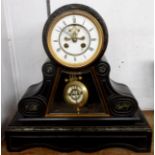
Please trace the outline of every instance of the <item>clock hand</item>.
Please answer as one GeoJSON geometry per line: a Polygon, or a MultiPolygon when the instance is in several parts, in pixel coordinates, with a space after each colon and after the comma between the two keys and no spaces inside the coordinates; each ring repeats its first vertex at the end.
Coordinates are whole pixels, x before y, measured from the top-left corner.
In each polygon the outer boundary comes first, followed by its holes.
{"type": "Polygon", "coordinates": [[[69,38],[65,37],[64,39],[65,41],[69,41],[73,39],[71,38],[69,38]]]}
{"type": "Polygon", "coordinates": [[[76,30],[78,29],[74,26],[72,29],[74,29],[74,31],[71,35],[69,32],[64,31],[62,31],[70,37],[70,38],[65,37],[64,39],[65,41],[69,41],[72,40],[73,42],[77,42],[77,40],[83,40],[86,38],[84,36],[80,37],[78,37],[78,34],[76,30]]]}
{"type": "Polygon", "coordinates": [[[69,37],[71,38],[65,37],[64,39],[65,41],[69,41],[72,40],[73,42],[77,42],[77,36],[76,32],[73,32],[71,36],[69,37]]]}
{"type": "Polygon", "coordinates": [[[78,40],[84,40],[85,38],[85,36],[81,36],[83,37],[77,37],[78,40]]]}
{"type": "Polygon", "coordinates": [[[65,37],[64,39],[65,41],[76,40],[75,42],[78,40],[84,40],[85,38],[85,36],[79,37],[74,37],[76,36],[73,37],[72,35],[72,38],[69,38],[65,37]]]}
{"type": "Polygon", "coordinates": [[[77,42],[77,34],[75,30],[74,32],[73,32],[71,37],[73,42],[77,42]]]}

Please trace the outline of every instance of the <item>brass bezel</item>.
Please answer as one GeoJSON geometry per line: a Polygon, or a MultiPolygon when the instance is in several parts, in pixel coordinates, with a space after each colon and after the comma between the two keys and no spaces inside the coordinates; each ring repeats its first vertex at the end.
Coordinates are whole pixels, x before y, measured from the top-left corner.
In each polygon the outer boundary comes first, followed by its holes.
{"type": "Polygon", "coordinates": [[[64,12],[58,16],[54,18],[54,20],[50,23],[47,34],[47,42],[48,48],[52,57],[59,63],[64,66],[66,67],[73,68],[80,68],[88,65],[97,59],[98,55],[99,56],[103,46],[104,41],[105,37],[104,39],[104,34],[102,28],[100,24],[94,16],[87,12],[82,10],[76,9],[75,10],[71,10],[64,12]],[[68,16],[69,15],[81,15],[86,17],[92,21],[97,28],[99,35],[99,43],[97,48],[92,57],[86,61],[82,63],[71,63],[64,61],[58,57],[55,50],[53,48],[51,42],[51,35],[53,31],[53,29],[57,22],[62,18],[66,16],[68,16]],[[54,50],[55,52],[53,52],[54,50]]]}

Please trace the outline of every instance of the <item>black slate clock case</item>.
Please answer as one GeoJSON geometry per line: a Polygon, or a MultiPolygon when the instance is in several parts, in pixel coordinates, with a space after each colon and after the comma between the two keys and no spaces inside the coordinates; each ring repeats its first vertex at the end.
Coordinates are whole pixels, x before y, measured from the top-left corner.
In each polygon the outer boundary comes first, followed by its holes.
{"type": "Polygon", "coordinates": [[[75,4],[70,5],[58,9],[48,19],[43,31],[43,44],[46,52],[50,59],[50,60],[43,65],[42,70],[43,78],[42,82],[30,86],[18,104],[18,110],[14,118],[8,127],[5,133],[8,151],[20,151],[27,148],[39,146],[40,147],[47,147],[61,151],[69,152],[71,151],[78,150],[88,152],[96,151],[108,147],[123,147],[131,149],[138,152],[145,152],[150,151],[152,132],[141,111],[135,98],[128,87],[126,85],[115,82],[109,78],[110,70],[110,66],[104,57],[102,60],[101,58],[106,48],[108,40],[108,34],[106,26],[99,14],[91,8],[83,5],[75,4]],[[86,10],[97,18],[102,26],[105,33],[105,41],[103,44],[105,45],[101,54],[94,62],[85,67],[76,70],[67,68],[55,62],[49,53],[46,43],[46,36],[49,22],[60,13],[67,9],[82,9],[86,10]],[[63,80],[74,74],[76,76],[82,76],[82,82],[85,84],[89,91],[89,97],[88,102],[81,110],[80,114],[77,114],[75,110],[67,105],[66,104],[62,96],[66,82],[63,80]]]}

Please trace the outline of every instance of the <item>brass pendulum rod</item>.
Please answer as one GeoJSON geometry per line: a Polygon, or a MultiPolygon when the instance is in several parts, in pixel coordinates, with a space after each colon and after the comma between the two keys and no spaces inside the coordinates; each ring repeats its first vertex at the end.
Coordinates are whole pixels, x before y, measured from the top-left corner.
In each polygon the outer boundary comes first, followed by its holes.
{"type": "Polygon", "coordinates": [[[76,108],[77,111],[78,116],[80,113],[80,108],[78,106],[77,109],[76,108]]]}

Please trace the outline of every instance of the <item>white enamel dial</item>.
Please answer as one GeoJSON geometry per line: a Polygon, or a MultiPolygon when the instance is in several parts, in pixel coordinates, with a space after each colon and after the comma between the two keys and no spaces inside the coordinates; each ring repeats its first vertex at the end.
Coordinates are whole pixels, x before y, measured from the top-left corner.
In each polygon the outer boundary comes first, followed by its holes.
{"type": "Polygon", "coordinates": [[[102,45],[103,38],[102,29],[100,25],[96,19],[92,16],[83,11],[79,13],[73,12],[75,13],[69,12],[71,13],[66,13],[66,15],[58,17],[58,19],[55,19],[55,22],[51,24],[50,29],[48,35],[48,46],[53,57],[53,58],[61,64],[68,67],[77,68],[87,65],[96,59],[100,52],[102,45]]]}

